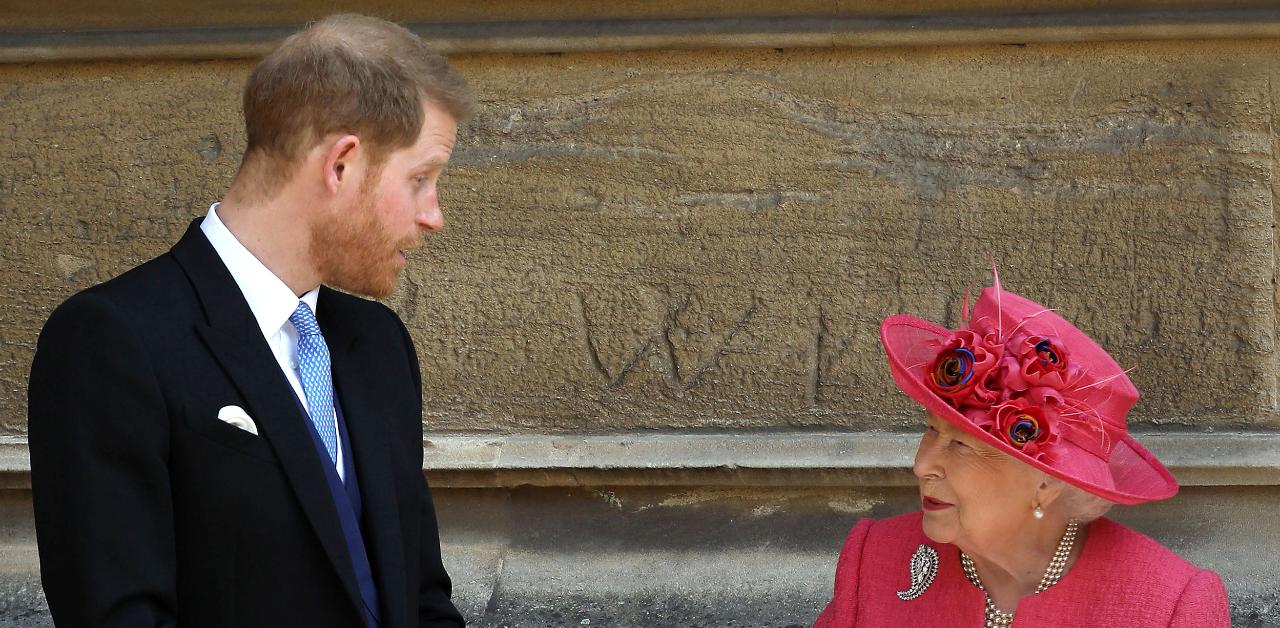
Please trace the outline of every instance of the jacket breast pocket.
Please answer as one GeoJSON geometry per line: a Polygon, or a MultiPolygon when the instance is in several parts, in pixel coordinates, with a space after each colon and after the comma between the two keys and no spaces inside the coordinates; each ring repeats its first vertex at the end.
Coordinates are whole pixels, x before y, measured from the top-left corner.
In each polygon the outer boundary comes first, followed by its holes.
{"type": "Polygon", "coordinates": [[[278,460],[272,448],[263,436],[256,435],[218,419],[216,409],[204,412],[197,412],[187,407],[183,407],[178,421],[188,430],[227,449],[274,464],[278,464],[278,460]]]}

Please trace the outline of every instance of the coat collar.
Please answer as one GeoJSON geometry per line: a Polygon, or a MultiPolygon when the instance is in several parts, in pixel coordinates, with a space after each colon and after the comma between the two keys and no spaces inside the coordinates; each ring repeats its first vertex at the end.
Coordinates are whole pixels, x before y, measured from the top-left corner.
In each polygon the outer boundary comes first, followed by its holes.
{"type": "Polygon", "coordinates": [[[208,214],[200,223],[201,230],[232,277],[255,317],[264,337],[269,338],[278,332],[295,312],[299,301],[304,301],[313,312],[317,312],[318,288],[298,296],[270,269],[257,258],[224,224],[217,213],[218,203],[213,203],[208,214]]]}

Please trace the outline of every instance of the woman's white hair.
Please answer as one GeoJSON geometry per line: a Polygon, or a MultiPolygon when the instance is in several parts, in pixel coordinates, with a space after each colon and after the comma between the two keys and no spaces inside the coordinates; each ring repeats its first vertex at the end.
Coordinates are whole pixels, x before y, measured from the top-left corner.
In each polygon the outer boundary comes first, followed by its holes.
{"type": "Polygon", "coordinates": [[[1065,518],[1087,523],[1104,516],[1116,504],[1059,479],[1045,475],[1047,483],[1058,483],[1061,487],[1061,492],[1048,508],[1060,514],[1065,518]]]}

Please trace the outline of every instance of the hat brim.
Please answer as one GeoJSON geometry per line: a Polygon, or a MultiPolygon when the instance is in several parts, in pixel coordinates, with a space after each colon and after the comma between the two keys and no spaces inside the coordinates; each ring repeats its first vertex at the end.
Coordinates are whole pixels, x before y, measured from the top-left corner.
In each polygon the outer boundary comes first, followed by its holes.
{"type": "Polygon", "coordinates": [[[1065,439],[1059,439],[1053,446],[1057,454],[1051,464],[1035,459],[972,422],[943,399],[931,391],[926,384],[926,371],[930,368],[942,341],[950,337],[952,331],[930,322],[907,315],[895,315],[885,319],[881,326],[881,337],[893,379],[903,392],[930,412],[995,448],[1026,464],[1090,493],[1119,504],[1134,504],[1165,499],[1173,496],[1178,490],[1177,482],[1166,468],[1140,444],[1127,435],[1113,445],[1110,459],[1105,461],[1065,439]]]}

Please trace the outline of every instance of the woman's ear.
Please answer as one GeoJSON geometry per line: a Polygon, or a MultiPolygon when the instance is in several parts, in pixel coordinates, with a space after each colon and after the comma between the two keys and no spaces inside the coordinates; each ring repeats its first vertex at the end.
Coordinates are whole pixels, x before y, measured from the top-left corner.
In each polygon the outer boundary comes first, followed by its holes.
{"type": "Polygon", "coordinates": [[[1040,483],[1037,488],[1035,497],[1036,503],[1032,507],[1037,506],[1043,509],[1047,509],[1063,495],[1066,487],[1064,482],[1057,478],[1040,473],[1041,479],[1040,483]]]}

